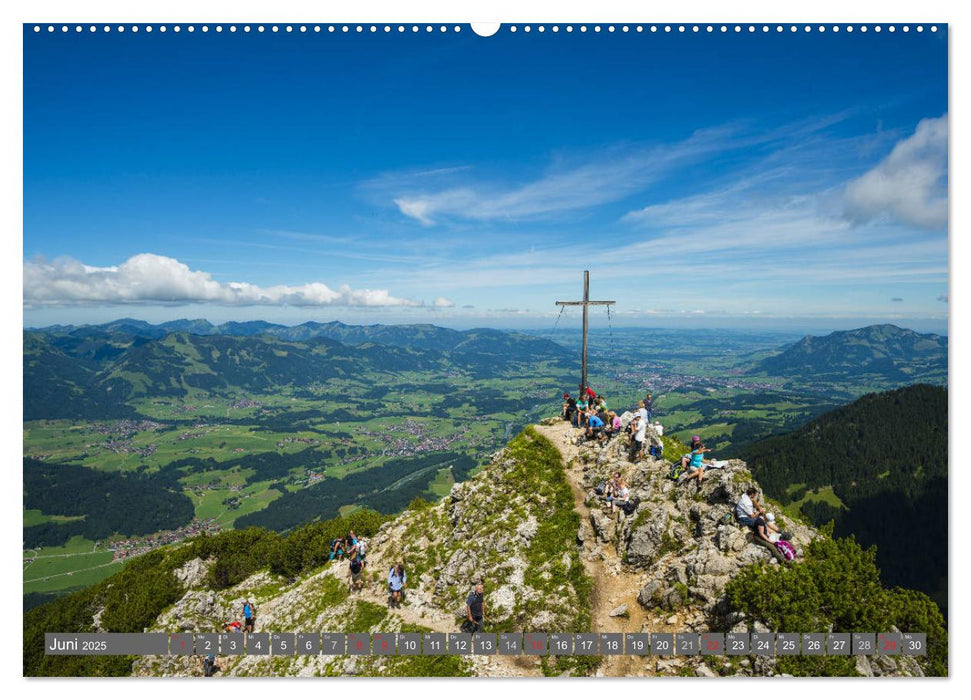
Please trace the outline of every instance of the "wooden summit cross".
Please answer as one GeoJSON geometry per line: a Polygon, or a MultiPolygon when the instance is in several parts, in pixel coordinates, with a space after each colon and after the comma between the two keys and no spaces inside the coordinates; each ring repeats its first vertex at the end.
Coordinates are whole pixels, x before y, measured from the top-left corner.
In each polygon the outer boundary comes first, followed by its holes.
{"type": "Polygon", "coordinates": [[[608,306],[617,303],[614,301],[593,301],[589,300],[589,271],[584,271],[584,278],[583,301],[556,301],[555,304],[559,306],[583,306],[583,312],[582,359],[582,375],[580,387],[580,395],[583,396],[587,388],[587,359],[588,337],[588,308],[592,305],[603,305],[608,306]]]}

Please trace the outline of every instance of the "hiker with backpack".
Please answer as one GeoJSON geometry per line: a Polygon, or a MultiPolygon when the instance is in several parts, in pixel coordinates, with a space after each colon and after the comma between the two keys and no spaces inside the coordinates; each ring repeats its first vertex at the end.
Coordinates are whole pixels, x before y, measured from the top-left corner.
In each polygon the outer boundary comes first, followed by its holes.
{"type": "Polygon", "coordinates": [[[256,615],[255,608],[250,601],[245,600],[242,608],[244,620],[244,628],[246,632],[253,633],[255,629],[255,623],[256,615]]]}
{"type": "Polygon", "coordinates": [[[466,614],[468,623],[468,627],[472,633],[478,632],[482,632],[484,628],[484,588],[482,583],[478,582],[467,598],[466,603],[466,614]]]}
{"type": "Polygon", "coordinates": [[[219,667],[216,663],[216,658],[215,654],[208,654],[202,660],[202,668],[204,677],[212,677],[219,670],[219,667]]]}
{"type": "Polygon", "coordinates": [[[400,607],[402,593],[406,585],[407,579],[405,569],[402,563],[391,567],[389,571],[388,581],[389,593],[389,607],[400,607]]]}
{"type": "Polygon", "coordinates": [[[765,511],[755,498],[759,491],[753,487],[749,487],[737,503],[735,510],[735,516],[737,521],[741,524],[751,528],[755,527],[757,517],[765,514],[765,511]]]}
{"type": "Polygon", "coordinates": [[[332,539],[329,561],[333,561],[336,557],[341,562],[346,553],[347,545],[343,538],[338,538],[333,540],[332,539]]]}
{"type": "Polygon", "coordinates": [[[349,558],[349,593],[363,588],[363,565],[360,559],[356,556],[349,558]]]}

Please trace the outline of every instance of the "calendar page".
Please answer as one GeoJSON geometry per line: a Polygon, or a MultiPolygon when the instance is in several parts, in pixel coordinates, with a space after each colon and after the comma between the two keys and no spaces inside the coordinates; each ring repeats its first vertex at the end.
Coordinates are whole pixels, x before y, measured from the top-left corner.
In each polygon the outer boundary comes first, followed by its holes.
{"type": "Polygon", "coordinates": [[[571,677],[939,677],[948,675],[949,24],[945,22],[327,21],[321,8],[287,21],[84,21],[24,20],[23,43],[23,548],[23,676],[144,678],[571,677]]]}

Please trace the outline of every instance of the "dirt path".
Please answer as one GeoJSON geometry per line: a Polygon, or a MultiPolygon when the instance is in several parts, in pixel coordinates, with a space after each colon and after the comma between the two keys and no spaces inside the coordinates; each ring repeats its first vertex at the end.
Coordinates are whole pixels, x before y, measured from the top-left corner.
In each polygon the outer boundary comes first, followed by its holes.
{"type": "MultiPolygon", "coordinates": [[[[593,580],[593,591],[591,597],[591,632],[666,632],[679,630],[680,624],[669,625],[654,617],[637,602],[637,595],[645,583],[643,574],[625,569],[614,544],[597,543],[590,522],[591,509],[585,504],[587,495],[583,486],[578,447],[573,442],[577,432],[564,422],[550,426],[536,425],[537,431],[552,442],[561,453],[566,477],[574,496],[574,509],[588,526],[580,530],[585,533],[582,560],[588,574],[593,580]],[[626,604],[628,617],[611,617],[610,613],[622,604],[626,604]]],[[[612,676],[655,675],[655,657],[641,657],[630,655],[605,656],[597,675],[612,676]]]]}

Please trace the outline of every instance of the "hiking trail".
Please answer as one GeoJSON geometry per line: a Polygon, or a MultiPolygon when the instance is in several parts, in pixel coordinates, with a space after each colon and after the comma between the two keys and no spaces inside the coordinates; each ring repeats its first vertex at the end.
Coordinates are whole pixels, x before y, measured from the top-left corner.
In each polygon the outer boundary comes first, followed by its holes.
{"type": "MultiPolygon", "coordinates": [[[[521,656],[504,656],[496,654],[492,656],[470,655],[466,657],[476,668],[478,675],[493,677],[522,677],[543,676],[537,657],[521,656]]],[[[388,615],[399,617],[403,623],[429,628],[432,632],[447,633],[455,633],[460,631],[456,622],[456,617],[434,608],[417,608],[411,604],[406,588],[400,607],[388,608],[388,615]]],[[[385,574],[378,582],[367,582],[361,590],[349,593],[352,599],[363,600],[384,607],[388,606],[389,598],[385,574]]],[[[367,563],[367,571],[387,572],[391,565],[381,560],[379,553],[372,559],[369,555],[367,563]]],[[[348,582],[348,577],[344,576],[342,580],[348,582]]]]}
{"type": "MultiPolygon", "coordinates": [[[[680,626],[680,620],[672,623],[651,614],[638,603],[637,597],[647,578],[644,573],[635,572],[624,566],[613,543],[599,543],[590,524],[591,508],[586,505],[587,495],[583,486],[579,449],[575,443],[577,431],[564,421],[553,425],[535,425],[536,431],[551,441],[561,454],[566,478],[573,493],[575,510],[581,517],[582,554],[581,558],[587,573],[594,582],[591,597],[591,631],[620,633],[650,631],[657,632],[675,632],[680,626]],[[624,603],[627,607],[627,617],[611,617],[610,613],[624,603]]],[[[604,656],[596,676],[635,676],[656,674],[656,656],[641,657],[626,654],[604,656]]],[[[613,518],[624,517],[619,510],[615,510],[613,518]]]]}

